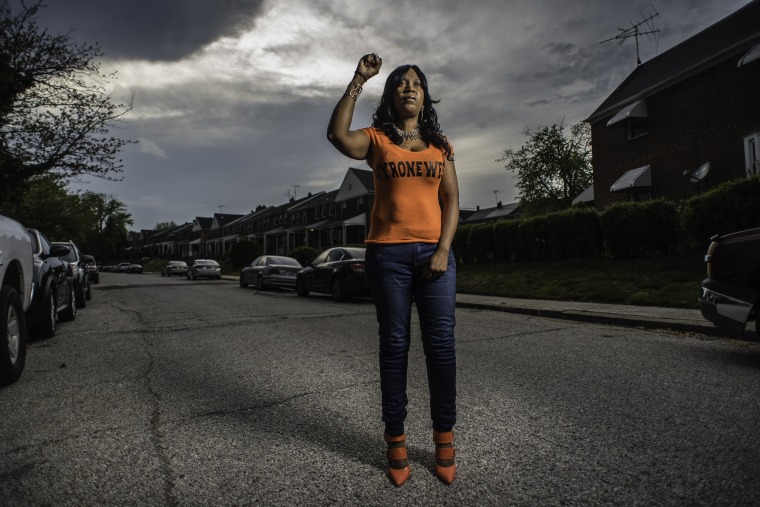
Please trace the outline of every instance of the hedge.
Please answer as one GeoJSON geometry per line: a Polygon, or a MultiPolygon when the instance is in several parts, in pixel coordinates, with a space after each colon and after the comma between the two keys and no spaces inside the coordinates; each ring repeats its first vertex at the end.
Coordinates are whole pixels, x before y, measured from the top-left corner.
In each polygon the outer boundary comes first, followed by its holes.
{"type": "Polygon", "coordinates": [[[725,182],[708,191],[688,199],[681,204],[680,211],[684,228],[688,235],[688,239],[694,244],[704,246],[713,235],[734,232],[751,228],[760,227],[760,176],[725,182]]]}

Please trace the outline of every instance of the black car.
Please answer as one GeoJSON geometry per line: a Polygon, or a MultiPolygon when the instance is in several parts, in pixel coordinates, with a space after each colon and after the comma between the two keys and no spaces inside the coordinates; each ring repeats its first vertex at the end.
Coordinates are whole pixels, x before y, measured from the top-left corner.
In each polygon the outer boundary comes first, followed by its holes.
{"type": "Polygon", "coordinates": [[[756,323],[756,334],[760,334],[760,228],[756,228],[724,235],[717,235],[711,238],[711,244],[705,257],[707,268],[707,276],[702,283],[699,304],[702,315],[727,334],[738,337],[743,335],[747,322],[754,318],[756,323]]]}
{"type": "Polygon", "coordinates": [[[308,296],[310,292],[317,292],[331,294],[336,301],[341,301],[356,295],[370,295],[365,276],[365,248],[355,247],[334,247],[326,250],[319,254],[315,260],[297,274],[296,283],[296,290],[299,296],[308,296]]]}
{"type": "Polygon", "coordinates": [[[27,229],[32,241],[34,261],[33,279],[34,289],[34,294],[31,306],[25,315],[31,335],[38,338],[48,338],[54,335],[57,320],[66,321],[75,320],[77,312],[72,278],[69,272],[69,263],[59,258],[66,255],[71,251],[69,247],[62,245],[53,246],[41,232],[35,229],[27,229]]]}
{"type": "Polygon", "coordinates": [[[69,263],[69,273],[72,278],[74,286],[75,300],[77,308],[86,308],[86,302],[91,299],[91,284],[90,273],[87,266],[84,261],[84,256],[72,240],[67,242],[52,242],[53,246],[69,246],[69,253],[60,258],[69,263]]]}
{"type": "Polygon", "coordinates": [[[91,283],[95,284],[99,284],[99,273],[100,269],[96,261],[93,256],[89,255],[84,255],[83,259],[86,266],[90,274],[90,279],[91,283]]]}
{"type": "Polygon", "coordinates": [[[239,282],[240,287],[248,287],[249,284],[255,285],[258,290],[262,290],[268,287],[287,287],[291,288],[295,287],[297,273],[303,268],[298,260],[291,257],[270,255],[262,255],[254,260],[251,264],[243,269],[240,275],[239,282]]]}
{"type": "Polygon", "coordinates": [[[173,260],[175,261],[169,261],[166,265],[161,268],[161,276],[167,276],[178,275],[182,276],[186,274],[188,267],[187,263],[184,261],[173,260]]]}

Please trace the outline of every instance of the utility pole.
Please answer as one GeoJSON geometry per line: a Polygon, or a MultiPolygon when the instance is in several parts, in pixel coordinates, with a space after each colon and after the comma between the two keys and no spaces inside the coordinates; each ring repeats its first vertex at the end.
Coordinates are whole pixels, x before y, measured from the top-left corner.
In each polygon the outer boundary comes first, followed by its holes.
{"type": "Polygon", "coordinates": [[[659,29],[654,28],[654,18],[660,15],[652,4],[653,14],[646,17],[642,14],[642,21],[634,24],[631,20],[631,26],[625,29],[618,28],[620,34],[600,42],[600,44],[615,40],[619,41],[620,46],[629,38],[634,38],[636,44],[637,62],[637,66],[641,64],[639,48],[639,37],[645,35],[650,38],[654,35],[658,43],[659,41],[659,29]]]}

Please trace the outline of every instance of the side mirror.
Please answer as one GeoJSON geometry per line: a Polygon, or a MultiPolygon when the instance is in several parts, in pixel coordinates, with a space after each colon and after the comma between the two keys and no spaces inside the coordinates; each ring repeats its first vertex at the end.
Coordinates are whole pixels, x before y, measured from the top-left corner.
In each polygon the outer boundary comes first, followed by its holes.
{"type": "Polygon", "coordinates": [[[52,245],[50,249],[50,253],[46,257],[59,257],[63,256],[68,255],[70,251],[70,247],[63,245],[52,245]]]}

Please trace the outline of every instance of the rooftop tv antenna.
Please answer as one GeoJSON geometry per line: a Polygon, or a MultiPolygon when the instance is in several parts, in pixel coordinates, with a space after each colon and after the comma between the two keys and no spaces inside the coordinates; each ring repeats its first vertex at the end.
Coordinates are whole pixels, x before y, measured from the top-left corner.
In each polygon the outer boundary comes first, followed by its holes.
{"type": "Polygon", "coordinates": [[[297,198],[297,189],[301,186],[297,184],[294,185],[289,185],[294,188],[293,193],[293,197],[296,198],[297,198]]]}
{"type": "Polygon", "coordinates": [[[221,214],[223,214],[223,208],[227,206],[225,205],[218,205],[220,215],[221,214]]]}
{"type": "Polygon", "coordinates": [[[501,191],[499,190],[493,190],[495,202],[499,203],[498,202],[498,193],[501,191]]]}
{"type": "Polygon", "coordinates": [[[642,13],[642,21],[636,23],[630,22],[631,26],[625,29],[618,28],[620,34],[600,42],[600,44],[618,39],[620,46],[629,38],[634,38],[636,43],[637,61],[637,65],[641,64],[639,49],[639,36],[647,36],[651,41],[652,35],[659,44],[659,34],[660,30],[655,28],[654,23],[654,18],[660,15],[652,4],[653,14],[646,16],[642,13]]]}

